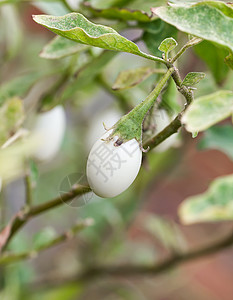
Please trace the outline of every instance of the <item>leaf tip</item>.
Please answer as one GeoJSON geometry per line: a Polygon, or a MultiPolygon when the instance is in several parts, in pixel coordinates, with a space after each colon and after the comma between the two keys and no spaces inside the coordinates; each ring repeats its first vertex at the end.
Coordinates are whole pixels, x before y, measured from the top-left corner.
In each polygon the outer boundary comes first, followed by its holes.
{"type": "Polygon", "coordinates": [[[157,11],[159,7],[155,7],[154,9],[153,7],[151,8],[150,9],[153,15],[154,13],[156,15],[157,14],[156,11],[157,11]]]}
{"type": "Polygon", "coordinates": [[[40,15],[32,15],[33,22],[34,20],[37,24],[38,20],[38,16],[40,15]]]}

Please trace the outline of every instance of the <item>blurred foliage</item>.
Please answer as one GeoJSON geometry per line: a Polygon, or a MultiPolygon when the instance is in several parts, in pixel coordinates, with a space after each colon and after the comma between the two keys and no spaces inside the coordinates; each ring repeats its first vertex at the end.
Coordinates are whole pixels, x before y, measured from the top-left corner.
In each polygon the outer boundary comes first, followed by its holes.
{"type": "Polygon", "coordinates": [[[217,83],[222,83],[227,76],[229,71],[229,68],[223,62],[224,58],[226,57],[228,53],[227,49],[226,49],[215,44],[207,41],[203,41],[202,43],[195,46],[194,49],[195,53],[206,63],[213,75],[217,83]]]}
{"type": "Polygon", "coordinates": [[[201,140],[198,145],[199,149],[203,150],[210,149],[215,149],[220,151],[226,154],[229,158],[233,160],[233,145],[232,140],[233,142],[233,127],[230,125],[224,125],[220,126],[214,126],[209,129],[205,131],[204,136],[201,140]]]}
{"type": "Polygon", "coordinates": [[[2,146],[12,134],[14,134],[18,128],[22,125],[24,118],[24,113],[23,104],[20,98],[9,98],[4,104],[4,105],[0,107],[0,117],[1,121],[0,130],[0,145],[2,146]]]}
{"type": "Polygon", "coordinates": [[[233,175],[227,176],[215,179],[211,184],[208,190],[204,193],[200,195],[194,196],[188,198],[181,204],[179,213],[181,218],[183,222],[187,224],[204,221],[227,220],[232,220],[233,216],[233,205],[232,203],[233,191],[232,187],[233,183],[233,175]]]}
{"type": "Polygon", "coordinates": [[[155,21],[148,23],[144,23],[140,24],[140,25],[144,31],[142,38],[146,45],[149,51],[153,54],[157,56],[162,57],[162,53],[161,52],[158,48],[162,41],[167,38],[171,37],[175,39],[177,39],[177,32],[176,28],[166,23],[159,19],[156,19],[155,21]]]}

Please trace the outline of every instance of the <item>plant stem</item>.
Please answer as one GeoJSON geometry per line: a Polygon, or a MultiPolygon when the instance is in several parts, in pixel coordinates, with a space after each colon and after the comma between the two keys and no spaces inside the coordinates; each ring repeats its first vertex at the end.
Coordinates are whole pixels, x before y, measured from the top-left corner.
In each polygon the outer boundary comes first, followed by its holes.
{"type": "Polygon", "coordinates": [[[19,212],[16,215],[11,224],[11,231],[6,243],[5,242],[4,249],[5,249],[11,239],[19,229],[23,227],[30,219],[30,218],[41,214],[42,213],[59,206],[68,202],[75,197],[79,195],[82,195],[91,191],[90,187],[86,186],[76,185],[68,192],[59,196],[56,198],[48,202],[35,206],[32,207],[28,210],[23,209],[19,212]]]}
{"type": "Polygon", "coordinates": [[[192,250],[176,252],[172,255],[161,261],[153,265],[126,265],[110,266],[112,265],[104,266],[99,266],[88,269],[82,273],[78,273],[77,275],[66,278],[62,278],[59,282],[59,278],[54,279],[50,282],[47,278],[45,282],[38,282],[37,282],[31,286],[36,287],[42,285],[43,289],[44,287],[43,283],[48,286],[55,286],[63,284],[72,283],[85,282],[93,280],[102,278],[117,277],[122,277],[131,276],[135,277],[142,276],[154,276],[158,275],[175,267],[186,262],[203,257],[209,255],[214,254],[229,247],[233,245],[233,230],[229,234],[214,242],[192,250]]]}
{"type": "Polygon", "coordinates": [[[120,143],[128,141],[135,138],[141,145],[142,133],[142,124],[146,115],[151,108],[154,104],[156,100],[163,88],[166,83],[174,71],[174,67],[170,67],[160,80],[156,86],[151,93],[147,96],[145,100],[132,109],[129,113],[123,116],[114,126],[114,130],[112,134],[107,138],[111,140],[113,136],[117,136],[120,143]]]}
{"type": "Polygon", "coordinates": [[[187,49],[194,46],[203,41],[201,38],[195,37],[192,39],[184,45],[176,55],[172,58],[171,63],[173,64],[187,49]]]}
{"type": "Polygon", "coordinates": [[[163,88],[166,83],[174,71],[174,67],[172,67],[168,69],[168,70],[163,76],[158,83],[152,92],[148,95],[144,101],[143,101],[130,112],[129,115],[132,114],[132,116],[136,112],[143,116],[143,120],[146,114],[154,104],[156,100],[163,88]]]}
{"type": "Polygon", "coordinates": [[[151,139],[149,139],[143,143],[143,147],[146,148],[150,147],[148,148],[151,150],[153,149],[160,144],[169,137],[173,134],[177,132],[182,125],[180,120],[182,115],[181,113],[177,115],[177,116],[171,123],[160,132],[156,135],[149,138],[151,139]]]}
{"type": "MultiPolygon", "coordinates": [[[[173,80],[176,84],[178,91],[185,97],[186,101],[185,107],[184,108],[182,112],[180,112],[172,122],[160,132],[149,139],[143,143],[143,147],[146,148],[150,147],[148,148],[151,150],[160,144],[169,137],[173,134],[177,132],[182,125],[181,120],[183,113],[187,108],[194,98],[193,95],[193,91],[184,86],[181,86],[182,82],[181,78],[177,69],[174,66],[174,71],[172,75],[173,80]]],[[[168,67],[171,67],[170,63],[168,67]]]]}
{"type": "Polygon", "coordinates": [[[166,65],[166,61],[163,59],[149,54],[142,52],[141,52],[140,56],[141,56],[147,59],[162,63],[166,65]]]}
{"type": "Polygon", "coordinates": [[[93,219],[86,219],[86,220],[78,222],[78,223],[66,232],[59,236],[53,239],[47,243],[37,248],[30,251],[19,253],[9,253],[5,252],[4,254],[0,256],[0,265],[7,264],[27,259],[33,258],[38,256],[39,252],[43,251],[47,249],[55,246],[68,240],[72,239],[75,235],[75,234],[79,232],[85,228],[91,226],[93,223],[93,219]]]}
{"type": "MultiPolygon", "coordinates": [[[[192,102],[194,98],[193,95],[193,91],[187,87],[186,86],[182,86],[182,80],[179,73],[178,69],[175,67],[174,66],[174,71],[172,75],[172,77],[174,81],[176,84],[178,90],[186,99],[186,105],[188,105],[192,102]]],[[[168,69],[169,67],[170,69],[171,65],[169,62],[167,65],[168,69]]]]}
{"type": "Polygon", "coordinates": [[[29,208],[32,206],[32,201],[33,203],[32,198],[33,200],[32,193],[32,186],[31,177],[30,170],[28,170],[28,174],[26,174],[25,179],[25,186],[26,202],[26,207],[29,208]]]}
{"type": "MultiPolygon", "coordinates": [[[[182,125],[181,120],[183,113],[192,102],[194,98],[192,90],[185,86],[182,86],[182,80],[179,73],[178,69],[170,62],[167,62],[167,66],[168,70],[172,68],[174,69],[173,74],[172,72],[172,77],[176,85],[179,92],[185,97],[186,101],[185,106],[182,112],[180,112],[172,122],[165,128],[160,132],[157,134],[153,136],[148,140],[143,143],[143,147],[146,148],[150,147],[148,148],[151,150],[160,144],[169,137],[173,134],[177,132],[182,125]]],[[[195,38],[188,43],[188,47],[190,47],[197,43],[196,38],[195,38]]],[[[187,49],[187,44],[181,49],[187,49]]]]}

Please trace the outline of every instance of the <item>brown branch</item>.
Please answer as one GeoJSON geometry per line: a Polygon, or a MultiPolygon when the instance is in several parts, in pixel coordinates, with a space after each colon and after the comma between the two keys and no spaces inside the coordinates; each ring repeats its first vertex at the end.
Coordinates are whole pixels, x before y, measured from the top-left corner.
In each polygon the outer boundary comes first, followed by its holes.
{"type": "Polygon", "coordinates": [[[151,137],[146,141],[143,144],[143,148],[147,149],[149,145],[149,149],[151,150],[160,144],[169,137],[173,134],[178,132],[178,131],[182,126],[181,119],[184,112],[194,99],[193,92],[192,90],[185,86],[182,86],[182,80],[180,76],[179,72],[175,66],[169,62],[167,64],[167,68],[171,68],[172,67],[174,68],[174,72],[172,73],[172,77],[176,85],[179,92],[185,97],[186,101],[183,111],[179,113],[173,121],[165,128],[162,131],[155,135],[151,137]]]}
{"type": "Polygon", "coordinates": [[[80,221],[74,226],[67,231],[48,242],[32,250],[20,253],[10,253],[6,252],[2,255],[0,257],[0,265],[10,264],[11,263],[23,260],[37,257],[39,253],[45,250],[53,247],[73,238],[74,238],[75,234],[79,232],[83,229],[92,225],[93,223],[93,219],[86,219],[82,221],[80,221]]]}
{"type": "Polygon", "coordinates": [[[55,278],[52,281],[47,278],[39,282],[36,282],[31,285],[34,287],[44,287],[45,285],[54,286],[69,283],[74,283],[94,280],[111,276],[112,277],[139,276],[146,275],[151,276],[155,276],[160,274],[183,263],[196,259],[201,258],[207,255],[214,254],[229,247],[233,245],[233,230],[228,235],[217,241],[208,244],[200,248],[194,249],[194,250],[176,253],[162,261],[156,264],[149,266],[137,265],[107,266],[99,266],[88,269],[82,273],[78,273],[77,275],[63,279],[55,278]]]}
{"type": "Polygon", "coordinates": [[[181,112],[171,123],[160,132],[156,135],[149,138],[151,139],[149,139],[143,143],[143,148],[147,149],[149,147],[150,150],[154,149],[154,148],[160,144],[169,137],[173,134],[177,132],[182,125],[180,120],[182,115],[181,112]]]}
{"type": "Polygon", "coordinates": [[[4,246],[4,250],[5,249],[9,242],[16,232],[28,222],[31,218],[49,210],[64,204],[68,202],[77,196],[82,195],[91,191],[90,187],[88,186],[75,185],[70,191],[64,194],[60,195],[56,198],[48,202],[35,206],[31,207],[29,210],[25,209],[23,209],[16,214],[16,215],[11,222],[10,227],[11,225],[11,230],[8,238],[4,246]]]}

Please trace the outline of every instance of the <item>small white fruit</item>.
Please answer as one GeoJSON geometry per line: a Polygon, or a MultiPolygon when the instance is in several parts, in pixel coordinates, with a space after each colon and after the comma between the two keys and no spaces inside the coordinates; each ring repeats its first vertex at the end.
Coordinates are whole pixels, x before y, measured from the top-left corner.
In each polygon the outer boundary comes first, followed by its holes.
{"type": "Polygon", "coordinates": [[[120,194],[128,188],[134,181],[140,169],[142,157],[142,153],[138,142],[134,139],[127,142],[119,146],[113,146],[117,139],[117,137],[108,142],[101,140],[106,138],[110,135],[111,131],[109,131],[96,141],[90,152],[87,163],[87,178],[90,186],[97,195],[104,198],[111,198],[120,194]]]}
{"type": "MultiPolygon", "coordinates": [[[[163,109],[161,109],[157,111],[155,117],[155,132],[156,134],[160,132],[167,126],[168,126],[173,119],[169,117],[168,113],[163,109]]],[[[172,135],[160,144],[153,150],[156,152],[163,152],[174,146],[176,146],[178,143],[178,133],[176,133],[172,135]]]]}
{"type": "Polygon", "coordinates": [[[64,136],[66,125],[66,121],[65,112],[63,107],[59,105],[47,112],[43,113],[39,115],[33,130],[33,133],[38,136],[39,141],[39,145],[34,155],[34,157],[42,161],[49,160],[55,156],[59,150],[64,136]]]}

